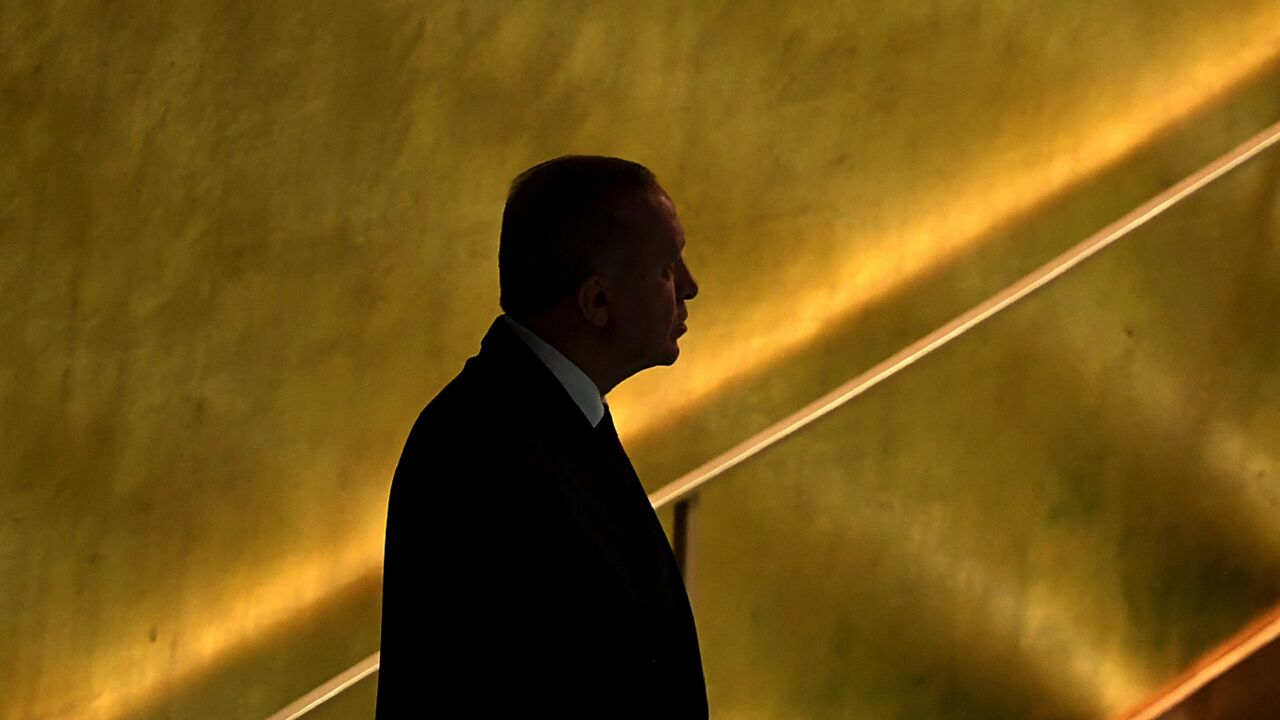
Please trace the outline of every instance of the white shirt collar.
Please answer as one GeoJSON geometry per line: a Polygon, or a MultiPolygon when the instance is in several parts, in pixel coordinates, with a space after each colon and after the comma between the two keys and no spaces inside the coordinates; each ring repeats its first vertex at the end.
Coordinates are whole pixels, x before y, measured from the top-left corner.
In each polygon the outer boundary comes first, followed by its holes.
{"type": "Polygon", "coordinates": [[[509,326],[530,348],[552,372],[582,411],[594,428],[603,417],[605,404],[599,390],[586,374],[554,347],[506,314],[501,315],[509,326]]]}

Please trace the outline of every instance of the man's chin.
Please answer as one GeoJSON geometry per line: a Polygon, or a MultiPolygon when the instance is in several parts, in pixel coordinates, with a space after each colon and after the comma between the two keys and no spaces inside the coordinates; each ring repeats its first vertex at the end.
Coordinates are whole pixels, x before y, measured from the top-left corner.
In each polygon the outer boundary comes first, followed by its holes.
{"type": "Polygon", "coordinates": [[[680,349],[674,340],[660,353],[655,355],[652,359],[644,368],[648,368],[673,365],[677,360],[680,353],[680,349]]]}
{"type": "Polygon", "coordinates": [[[664,360],[663,365],[669,366],[675,363],[680,354],[680,348],[676,341],[673,339],[669,344],[664,355],[664,360]]]}

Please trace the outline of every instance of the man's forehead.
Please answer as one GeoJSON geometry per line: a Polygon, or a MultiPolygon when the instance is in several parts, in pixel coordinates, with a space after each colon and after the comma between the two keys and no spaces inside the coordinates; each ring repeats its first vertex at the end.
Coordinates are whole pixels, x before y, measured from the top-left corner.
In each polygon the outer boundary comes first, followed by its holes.
{"type": "Polygon", "coordinates": [[[676,208],[674,202],[666,192],[660,188],[657,188],[654,193],[657,202],[660,207],[672,216],[676,216],[676,208]]]}
{"type": "Polygon", "coordinates": [[[666,220],[674,227],[682,245],[683,243],[684,232],[682,225],[679,220],[674,202],[666,192],[660,187],[655,187],[652,196],[659,210],[666,220]]]}
{"type": "Polygon", "coordinates": [[[619,216],[623,221],[631,224],[648,226],[674,224],[679,228],[679,223],[673,201],[659,188],[654,188],[640,196],[634,196],[621,200],[618,207],[619,216]]]}

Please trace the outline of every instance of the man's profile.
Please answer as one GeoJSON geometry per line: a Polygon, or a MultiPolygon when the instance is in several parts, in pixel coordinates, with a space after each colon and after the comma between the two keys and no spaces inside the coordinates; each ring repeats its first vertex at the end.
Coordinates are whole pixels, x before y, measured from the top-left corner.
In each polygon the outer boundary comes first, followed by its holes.
{"type": "Polygon", "coordinates": [[[388,507],[384,568],[381,661],[376,709],[379,720],[426,717],[707,718],[706,690],[692,611],[667,538],[617,437],[604,395],[621,382],[646,368],[675,363],[696,283],[683,259],[684,233],[671,200],[648,169],[631,161],[599,156],[564,156],[536,165],[514,179],[503,214],[499,248],[500,314],[460,373],[427,404],[411,429],[392,482],[388,507]]]}

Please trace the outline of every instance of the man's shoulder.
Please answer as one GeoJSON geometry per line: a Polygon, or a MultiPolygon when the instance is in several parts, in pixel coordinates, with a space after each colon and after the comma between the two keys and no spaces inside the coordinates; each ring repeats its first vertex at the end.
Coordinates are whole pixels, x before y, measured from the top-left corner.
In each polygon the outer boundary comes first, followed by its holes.
{"type": "Polygon", "coordinates": [[[582,443],[581,412],[573,403],[559,402],[555,392],[563,392],[550,377],[531,371],[525,357],[501,353],[492,348],[467,360],[462,369],[421,409],[408,435],[401,459],[403,473],[416,476],[438,475],[443,467],[468,473],[515,474],[532,478],[544,475],[552,479],[579,469],[584,463],[573,459],[586,453],[582,443]]]}
{"type": "Polygon", "coordinates": [[[473,359],[467,361],[462,371],[449,381],[421,410],[414,425],[437,426],[441,429],[452,427],[473,417],[478,417],[481,408],[492,400],[493,390],[478,373],[473,359]]]}
{"type": "Polygon", "coordinates": [[[555,432],[555,421],[542,414],[535,399],[524,392],[517,392],[489,373],[473,359],[422,408],[413,425],[406,446],[429,446],[437,452],[474,454],[479,449],[509,453],[530,454],[540,446],[543,434],[555,432]]]}

